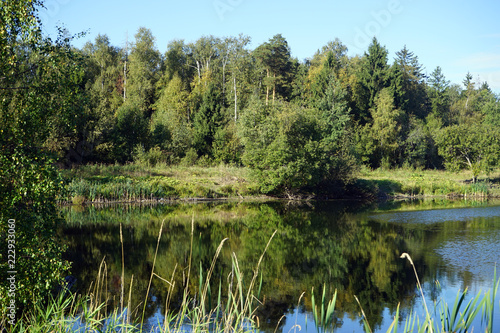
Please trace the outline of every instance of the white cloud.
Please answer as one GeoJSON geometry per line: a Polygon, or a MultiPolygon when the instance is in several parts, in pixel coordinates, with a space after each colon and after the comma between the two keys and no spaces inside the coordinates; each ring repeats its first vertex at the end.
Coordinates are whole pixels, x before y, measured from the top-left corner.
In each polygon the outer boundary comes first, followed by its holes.
{"type": "Polygon", "coordinates": [[[486,81],[492,90],[497,93],[500,93],[500,70],[496,70],[498,71],[491,71],[483,72],[478,74],[480,78],[481,82],[482,82],[486,81]]]}
{"type": "Polygon", "coordinates": [[[467,71],[473,75],[474,79],[478,78],[480,82],[487,82],[492,90],[500,94],[500,53],[492,53],[480,52],[459,59],[453,63],[456,73],[461,72],[463,75],[462,79],[464,78],[467,71]]]}
{"type": "Polygon", "coordinates": [[[500,70],[500,53],[485,53],[481,52],[483,53],[478,53],[462,58],[457,61],[455,65],[460,66],[466,68],[471,72],[479,72],[485,70],[491,70],[496,69],[500,70]]]}
{"type": "Polygon", "coordinates": [[[480,36],[482,38],[486,38],[499,39],[500,37],[500,33],[491,33],[493,34],[488,34],[480,36]]]}

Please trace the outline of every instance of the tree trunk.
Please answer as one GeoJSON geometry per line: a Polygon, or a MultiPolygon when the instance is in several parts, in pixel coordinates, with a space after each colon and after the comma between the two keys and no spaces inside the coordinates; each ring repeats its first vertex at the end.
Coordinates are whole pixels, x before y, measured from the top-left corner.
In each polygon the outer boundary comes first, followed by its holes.
{"type": "Polygon", "coordinates": [[[197,70],[200,84],[201,82],[201,74],[200,63],[197,59],[196,63],[197,65],[197,70]]]}
{"type": "Polygon", "coordinates": [[[235,123],[237,120],[237,92],[236,81],[236,77],[234,76],[233,75],[234,92],[234,102],[235,118],[235,123]]]}
{"type": "Polygon", "coordinates": [[[476,171],[473,164],[472,163],[468,156],[465,156],[466,159],[470,169],[472,173],[472,182],[475,184],[477,180],[477,176],[476,171]]]}
{"type": "Polygon", "coordinates": [[[222,79],[223,86],[222,97],[225,104],[225,70],[226,64],[227,63],[223,62],[223,81],[222,79]]]}
{"type": "Polygon", "coordinates": [[[274,106],[276,91],[276,74],[274,74],[273,87],[273,104],[274,106]]]}
{"type": "MultiPolygon", "coordinates": [[[[269,97],[269,86],[270,85],[266,84],[266,105],[268,105],[269,97]]],[[[267,78],[269,78],[269,69],[267,69],[267,78]]]]}
{"type": "Polygon", "coordinates": [[[124,102],[126,99],[126,92],[127,76],[127,59],[126,57],[124,64],[124,75],[123,92],[123,96],[124,102]]]}

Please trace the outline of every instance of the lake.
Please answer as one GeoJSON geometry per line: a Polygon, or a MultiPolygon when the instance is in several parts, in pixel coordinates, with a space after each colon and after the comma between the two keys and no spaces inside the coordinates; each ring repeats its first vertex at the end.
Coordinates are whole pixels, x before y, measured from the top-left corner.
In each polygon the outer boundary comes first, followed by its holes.
{"type": "MultiPolygon", "coordinates": [[[[500,203],[435,200],[422,201],[373,203],[338,201],[298,203],[276,201],[179,203],[166,205],[117,205],[61,208],[67,223],[62,232],[68,246],[67,259],[73,262],[72,274],[78,279],[75,288],[84,295],[94,290],[101,266],[101,274],[111,307],[119,305],[123,257],[126,304],[130,293],[131,313],[140,316],[158,246],[154,272],[161,278],[153,277],[146,308],[148,330],[163,320],[168,287],[165,280],[174,281],[178,287],[188,282],[194,296],[199,288],[200,269],[206,274],[219,245],[226,238],[214,267],[211,286],[215,300],[220,283],[224,294],[234,255],[244,276],[244,281],[250,282],[254,270],[273,232],[277,231],[269,246],[259,269],[259,277],[262,281],[260,296],[261,304],[257,310],[261,331],[268,332],[302,332],[316,332],[311,310],[311,287],[319,299],[324,286],[329,297],[337,290],[337,300],[334,316],[334,332],[363,332],[361,310],[354,297],[358,298],[373,332],[385,332],[391,324],[399,303],[403,318],[413,312],[422,316],[424,307],[413,269],[408,260],[399,258],[402,253],[408,253],[414,262],[430,312],[440,308],[443,299],[451,307],[459,290],[469,289],[467,299],[492,288],[495,267],[500,257],[500,203]],[[186,278],[190,253],[192,265],[190,276],[186,278]],[[120,223],[122,227],[123,254],[120,238],[120,223]],[[161,238],[159,232],[163,222],[161,238]]],[[[496,302],[494,332],[500,329],[500,297],[496,302]]],[[[172,295],[172,303],[178,302],[182,295],[181,287],[172,295]]],[[[475,323],[477,332],[481,322],[478,318],[475,323]]]]}

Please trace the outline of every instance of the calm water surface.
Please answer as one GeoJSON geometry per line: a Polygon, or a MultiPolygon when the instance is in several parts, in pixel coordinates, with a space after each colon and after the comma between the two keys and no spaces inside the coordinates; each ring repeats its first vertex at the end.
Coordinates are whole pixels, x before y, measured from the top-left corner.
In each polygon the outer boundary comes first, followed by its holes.
{"type": "MultiPolygon", "coordinates": [[[[255,202],[207,203],[141,206],[122,205],[84,208],[66,207],[62,211],[68,223],[63,231],[69,248],[67,258],[73,262],[73,274],[77,279],[76,289],[85,294],[96,282],[100,263],[105,262],[107,287],[112,306],[119,304],[122,257],[120,238],[120,223],[123,230],[126,299],[133,276],[131,309],[142,308],[150,276],[161,224],[164,220],[154,272],[169,281],[176,266],[176,285],[182,286],[191,247],[191,222],[194,218],[193,267],[189,281],[192,290],[198,290],[199,267],[207,271],[218,246],[227,237],[214,270],[212,290],[217,290],[220,281],[225,281],[231,269],[231,255],[235,253],[246,281],[250,281],[252,272],[273,232],[278,230],[266,253],[260,270],[263,282],[261,296],[263,303],[257,311],[262,330],[268,332],[288,332],[300,325],[300,332],[316,332],[311,315],[311,287],[319,292],[325,284],[331,296],[335,288],[338,292],[334,330],[340,332],[363,332],[359,307],[353,297],[358,297],[374,331],[385,332],[390,325],[398,304],[403,317],[413,311],[422,314],[423,306],[412,267],[400,255],[405,252],[411,255],[422,283],[428,306],[433,309],[443,298],[451,307],[458,291],[468,288],[470,297],[491,289],[495,264],[500,260],[500,203],[427,201],[423,202],[394,202],[382,204],[365,204],[357,202],[326,202],[303,204],[292,204],[284,202],[255,202]]],[[[168,287],[164,281],[154,278],[146,310],[149,326],[161,321],[168,287]]],[[[497,302],[494,331],[500,330],[500,298],[497,302]]],[[[173,304],[181,298],[181,291],[179,287],[173,298],[173,304]]]]}

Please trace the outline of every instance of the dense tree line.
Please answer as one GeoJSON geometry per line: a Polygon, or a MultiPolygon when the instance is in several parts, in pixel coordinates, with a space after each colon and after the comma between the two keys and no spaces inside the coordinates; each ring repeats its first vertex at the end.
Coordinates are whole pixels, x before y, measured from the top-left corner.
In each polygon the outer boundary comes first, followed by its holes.
{"type": "Polygon", "coordinates": [[[123,48],[113,46],[105,35],[100,35],[77,52],[85,60],[82,64],[81,91],[85,104],[79,118],[81,129],[71,134],[72,147],[59,147],[61,156],[69,152],[70,162],[124,162],[142,158],[154,163],[192,163],[200,158],[205,163],[230,163],[251,166],[262,179],[262,190],[268,192],[293,189],[350,179],[356,165],[364,164],[370,167],[470,168],[475,176],[496,166],[498,148],[499,100],[486,83],[475,82],[471,74],[467,74],[462,86],[449,83],[439,66],[428,76],[417,56],[404,46],[391,62],[388,51],[375,37],[363,56],[348,57],[346,47],[338,38],[324,46],[304,62],[292,58],[290,48],[285,38],[278,34],[253,50],[249,49],[250,38],[246,36],[220,38],[205,35],[191,44],[178,39],[170,42],[164,55],[155,46],[155,38],[148,29],[140,28],[131,43],[123,48]]]}
{"type": "Polygon", "coordinates": [[[42,145],[59,155],[60,161],[69,164],[79,163],[143,161],[152,164],[225,163],[250,166],[259,178],[262,192],[291,192],[303,188],[333,185],[350,181],[357,166],[364,164],[371,168],[388,168],[397,167],[471,169],[474,178],[496,166],[499,144],[500,102],[486,82],[476,82],[469,72],[461,85],[450,84],[439,66],[428,76],[417,56],[404,46],[391,61],[388,50],[374,37],[364,55],[352,57],[347,55],[347,47],[338,39],[330,42],[305,61],[294,59],[286,39],[279,33],[252,50],[249,36],[225,37],[204,36],[191,43],[180,40],[171,40],[164,55],[158,51],[152,31],[141,27],[130,42],[121,47],[113,46],[106,35],[100,35],[80,49],[73,48],[74,60],[73,91],[56,97],[61,101],[61,116],[50,122],[51,130],[42,145]]]}

